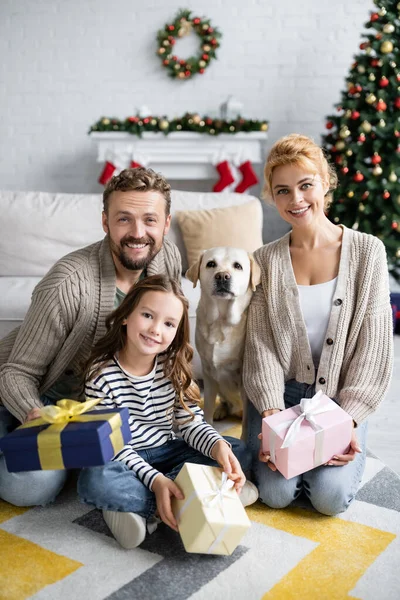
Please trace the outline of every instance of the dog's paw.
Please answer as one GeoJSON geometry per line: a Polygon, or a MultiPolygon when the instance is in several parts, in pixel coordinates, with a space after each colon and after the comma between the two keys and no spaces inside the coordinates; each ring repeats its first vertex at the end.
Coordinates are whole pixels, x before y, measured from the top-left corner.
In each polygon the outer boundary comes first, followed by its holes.
{"type": "Polygon", "coordinates": [[[224,403],[225,402],[220,402],[217,406],[215,410],[213,420],[218,421],[222,420],[227,417],[230,413],[228,404],[224,403]]]}

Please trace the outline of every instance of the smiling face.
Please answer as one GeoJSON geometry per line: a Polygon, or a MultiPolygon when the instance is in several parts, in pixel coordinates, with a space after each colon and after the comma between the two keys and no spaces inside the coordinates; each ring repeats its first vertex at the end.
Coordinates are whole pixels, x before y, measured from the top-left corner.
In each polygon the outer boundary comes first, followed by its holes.
{"type": "Polygon", "coordinates": [[[103,230],[108,234],[112,253],[117,269],[122,267],[128,270],[140,271],[146,268],[157,253],[161,250],[164,236],[169,231],[171,216],[166,217],[166,200],[159,191],[151,191],[113,191],[110,197],[107,213],[103,212],[102,218],[103,230]]]}
{"type": "Polygon", "coordinates": [[[230,300],[236,297],[246,294],[250,283],[251,266],[249,257],[246,251],[238,248],[218,247],[206,251],[202,257],[199,276],[202,290],[208,295],[222,299],[230,300]]]}
{"type": "Polygon", "coordinates": [[[273,199],[280,216],[294,227],[307,226],[318,220],[324,216],[324,211],[325,195],[328,190],[328,184],[321,177],[318,173],[314,173],[305,166],[293,164],[279,166],[275,168],[272,175],[272,186],[273,199]]]}
{"type": "Polygon", "coordinates": [[[172,292],[152,291],[148,291],[143,294],[135,308],[124,323],[126,326],[126,338],[127,350],[130,356],[140,358],[145,356],[154,357],[158,354],[166,350],[174,339],[179,327],[183,313],[183,305],[180,299],[175,296],[172,292]]]}

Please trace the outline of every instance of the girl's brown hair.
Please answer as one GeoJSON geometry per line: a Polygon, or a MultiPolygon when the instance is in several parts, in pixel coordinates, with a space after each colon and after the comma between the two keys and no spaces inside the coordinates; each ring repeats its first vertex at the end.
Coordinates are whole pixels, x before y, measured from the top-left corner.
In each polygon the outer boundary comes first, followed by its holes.
{"type": "Polygon", "coordinates": [[[299,134],[291,134],[277,140],[272,147],[267,157],[264,169],[264,179],[263,198],[268,199],[273,199],[272,184],[272,178],[274,169],[280,166],[293,164],[294,165],[303,166],[319,174],[322,180],[327,182],[329,186],[328,192],[325,196],[324,208],[327,209],[332,201],[332,193],[337,186],[338,180],[337,174],[334,168],[327,160],[322,149],[309,137],[299,134]]]}
{"type": "Polygon", "coordinates": [[[191,414],[191,420],[195,416],[185,403],[185,398],[193,402],[198,403],[200,399],[200,391],[193,379],[191,362],[193,357],[193,350],[189,342],[190,338],[188,308],[188,301],[184,295],[177,281],[164,275],[154,275],[138,281],[128,293],[119,307],[106,318],[106,333],[94,346],[88,359],[83,368],[83,381],[85,382],[96,377],[108,361],[113,359],[114,355],[125,347],[127,339],[126,326],[124,322],[134,310],[145,293],[152,291],[168,293],[173,293],[183,304],[183,314],[174,338],[165,353],[164,374],[171,382],[178,395],[182,407],[191,414]]]}

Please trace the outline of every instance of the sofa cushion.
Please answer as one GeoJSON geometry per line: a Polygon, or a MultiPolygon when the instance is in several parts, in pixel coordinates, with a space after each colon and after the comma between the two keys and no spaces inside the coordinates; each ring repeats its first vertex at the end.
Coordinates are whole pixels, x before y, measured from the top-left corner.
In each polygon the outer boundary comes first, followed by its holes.
{"type": "Polygon", "coordinates": [[[253,252],[263,244],[262,237],[262,210],[259,200],[255,199],[242,205],[207,210],[177,211],[176,218],[180,227],[185,245],[189,266],[197,260],[202,250],[218,246],[227,246],[243,248],[249,252],[253,252]]]}

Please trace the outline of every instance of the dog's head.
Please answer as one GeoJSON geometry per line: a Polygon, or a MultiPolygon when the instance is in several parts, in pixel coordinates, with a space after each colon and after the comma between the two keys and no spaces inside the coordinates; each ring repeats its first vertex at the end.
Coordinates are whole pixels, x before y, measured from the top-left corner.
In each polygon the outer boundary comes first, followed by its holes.
{"type": "Polygon", "coordinates": [[[186,273],[186,277],[192,282],[195,288],[199,279],[202,291],[208,295],[218,298],[229,300],[244,295],[249,288],[254,292],[260,281],[260,269],[258,265],[251,254],[242,249],[227,247],[216,247],[203,252],[198,261],[192,265],[186,273]]]}

